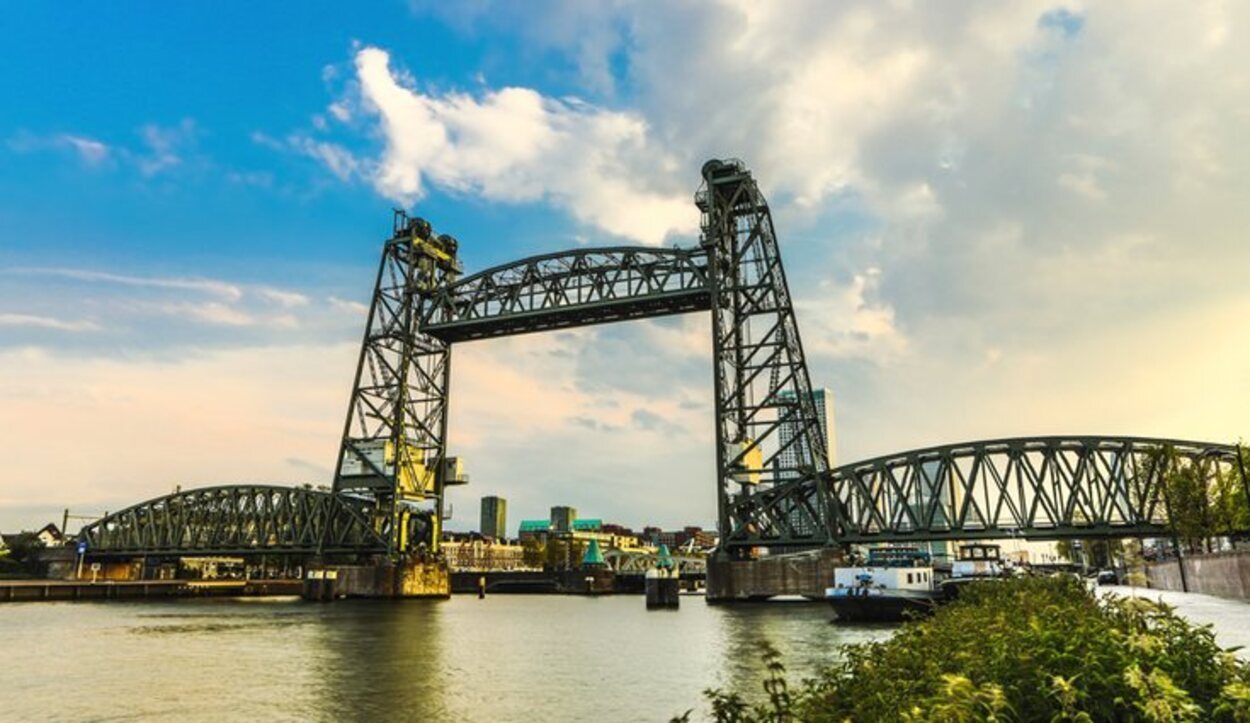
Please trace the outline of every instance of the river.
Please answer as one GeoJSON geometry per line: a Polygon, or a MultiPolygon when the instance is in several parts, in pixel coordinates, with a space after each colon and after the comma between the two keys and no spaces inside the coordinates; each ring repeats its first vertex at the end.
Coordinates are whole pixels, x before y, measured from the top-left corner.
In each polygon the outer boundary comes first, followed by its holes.
{"type": "MultiPolygon", "coordinates": [[[[702,690],[719,685],[758,693],[761,677],[760,644],[767,640],[782,653],[793,681],[831,659],[838,644],[889,637],[892,626],[835,626],[824,603],[791,603],[709,606],[699,597],[684,597],[680,611],[646,611],[641,597],[495,596],[483,600],[463,595],[444,601],[345,601],[319,605],[291,599],[190,599],[158,602],[24,603],[0,605],[0,720],[301,720],[466,720],[471,721],[554,720],[663,721],[695,705],[703,712],[702,690]]],[[[1209,597],[1139,590],[1135,593],[1163,599],[1194,622],[1214,625],[1221,645],[1250,645],[1250,604],[1209,597]]],[[[1130,588],[1109,588],[1117,594],[1133,594],[1130,588]]]]}
{"type": "Polygon", "coordinates": [[[819,602],[708,606],[701,597],[684,597],[678,611],[646,611],[642,597],[495,596],[483,600],[463,595],[444,601],[345,601],[319,605],[291,599],[188,599],[165,602],[29,603],[0,605],[0,718],[7,720],[469,720],[473,721],[550,720],[664,721],[695,705],[703,709],[701,690],[718,685],[758,691],[762,673],[758,646],[766,639],[782,653],[794,680],[830,658],[837,644],[888,637],[891,626],[852,627],[830,624],[831,610],[819,602]]]}

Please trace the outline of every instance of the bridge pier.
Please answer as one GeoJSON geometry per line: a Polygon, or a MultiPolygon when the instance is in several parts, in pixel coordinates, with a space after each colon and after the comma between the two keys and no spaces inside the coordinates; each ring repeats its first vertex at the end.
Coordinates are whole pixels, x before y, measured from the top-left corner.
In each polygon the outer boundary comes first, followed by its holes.
{"type": "Polygon", "coordinates": [[[445,560],[413,557],[395,562],[387,560],[372,564],[336,565],[313,565],[305,574],[302,596],[305,600],[328,601],[341,598],[449,598],[451,592],[449,568],[445,560]]]}
{"type": "Polygon", "coordinates": [[[823,598],[825,588],[830,585],[836,567],[845,564],[843,552],[836,548],[822,548],[796,553],[770,556],[752,560],[733,560],[726,553],[718,552],[707,562],[707,585],[706,600],[710,603],[765,600],[778,595],[799,595],[813,599],[823,598]]]}

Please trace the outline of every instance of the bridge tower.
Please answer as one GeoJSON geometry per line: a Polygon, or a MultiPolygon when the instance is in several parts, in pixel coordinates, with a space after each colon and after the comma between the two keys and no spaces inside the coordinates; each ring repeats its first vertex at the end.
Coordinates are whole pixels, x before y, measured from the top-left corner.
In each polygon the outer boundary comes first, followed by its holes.
{"type": "Polygon", "coordinates": [[[707,252],[712,320],[718,490],[718,522],[723,549],[740,558],[755,544],[809,546],[830,543],[830,471],[799,332],[769,208],[750,172],[738,161],[710,160],[702,167],[703,184],[695,199],[702,214],[701,247],[707,252]],[[793,430],[783,442],[781,429],[793,430]]]}
{"type": "Polygon", "coordinates": [[[449,235],[437,235],[428,222],[395,210],[392,237],[384,244],[334,475],[333,491],[336,496],[361,497],[373,502],[375,532],[387,542],[387,551],[392,557],[423,549],[433,552],[438,549],[446,485],[462,481],[457,460],[446,455],[447,412],[451,345],[422,331],[420,323],[422,308],[434,290],[450,285],[462,274],[457,241],[449,235]]]}

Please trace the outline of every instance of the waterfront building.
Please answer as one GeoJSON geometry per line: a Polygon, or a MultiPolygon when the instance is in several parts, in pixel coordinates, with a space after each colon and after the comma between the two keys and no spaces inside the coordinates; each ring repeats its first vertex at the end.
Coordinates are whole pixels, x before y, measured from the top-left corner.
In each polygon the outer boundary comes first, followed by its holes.
{"type": "Polygon", "coordinates": [[[536,540],[544,543],[552,539],[588,544],[593,541],[603,549],[634,551],[646,551],[649,545],[631,530],[619,524],[605,523],[599,518],[574,519],[568,520],[564,511],[572,508],[555,507],[551,520],[522,520],[517,534],[521,542],[536,540]],[[558,517],[555,510],[563,510],[558,517]]]}
{"type": "Polygon", "coordinates": [[[553,506],[550,511],[551,528],[557,532],[567,533],[573,531],[573,524],[577,517],[577,512],[576,508],[565,506],[553,506]]]}
{"type": "Polygon", "coordinates": [[[486,496],[481,498],[480,523],[480,531],[482,535],[504,540],[507,536],[507,526],[506,522],[507,504],[506,499],[496,496],[486,496]]]}
{"type": "Polygon", "coordinates": [[[574,519],[572,525],[573,532],[596,532],[601,531],[603,524],[601,519],[597,518],[587,518],[583,519],[574,519]]]}
{"type": "Polygon", "coordinates": [[[550,520],[522,520],[519,525],[518,536],[522,542],[536,538],[545,539],[552,530],[552,526],[550,520]]]}
{"type": "Polygon", "coordinates": [[[0,549],[3,549],[19,541],[26,535],[31,535],[46,548],[57,547],[64,543],[65,536],[55,523],[49,523],[35,532],[23,532],[3,535],[0,539],[0,549]]]}
{"type": "Polygon", "coordinates": [[[522,544],[502,538],[492,538],[474,533],[446,533],[442,545],[451,571],[486,571],[513,570],[525,568],[522,544]]]}

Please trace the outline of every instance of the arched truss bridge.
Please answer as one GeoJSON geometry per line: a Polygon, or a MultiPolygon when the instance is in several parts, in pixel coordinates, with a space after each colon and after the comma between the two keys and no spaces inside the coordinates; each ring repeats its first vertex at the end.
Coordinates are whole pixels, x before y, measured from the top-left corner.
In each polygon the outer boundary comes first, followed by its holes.
{"type": "MultiPolygon", "coordinates": [[[[741,538],[809,546],[826,542],[852,543],[1020,538],[1041,539],[1167,535],[1169,502],[1161,481],[1168,471],[1191,470],[1211,488],[1223,474],[1240,484],[1236,447],[1231,445],[1139,437],[1047,437],[983,441],[914,450],[840,466],[831,472],[833,507],[825,534],[807,535],[795,525],[794,505],[817,506],[820,495],[799,485],[756,492],[735,514],[761,523],[741,532],[741,538]]],[[[170,555],[314,554],[324,534],[327,554],[385,552],[385,540],[369,524],[375,516],[368,501],[301,488],[240,484],[189,490],[149,500],[112,514],[83,528],[81,536],[93,554],[170,555]]],[[[654,556],[613,550],[604,553],[611,566],[621,572],[646,570],[654,556]]],[[[692,556],[689,561],[697,569],[702,561],[692,556]]]]}
{"type": "Polygon", "coordinates": [[[92,555],[186,555],[311,554],[323,543],[326,554],[385,551],[385,541],[372,526],[375,515],[368,500],[297,487],[258,485],[225,485],[189,490],[151,499],[106,516],[84,527],[79,536],[92,555]]]}

